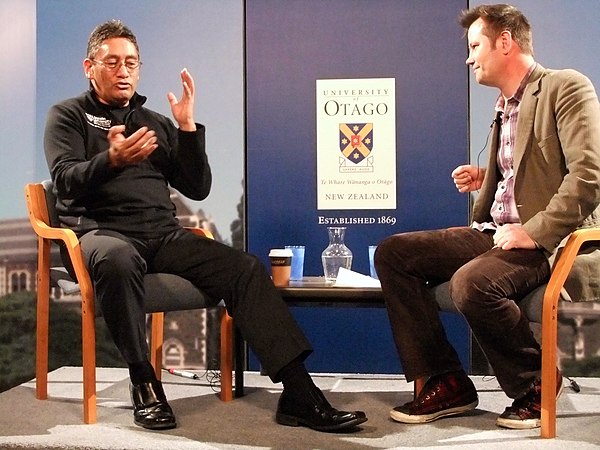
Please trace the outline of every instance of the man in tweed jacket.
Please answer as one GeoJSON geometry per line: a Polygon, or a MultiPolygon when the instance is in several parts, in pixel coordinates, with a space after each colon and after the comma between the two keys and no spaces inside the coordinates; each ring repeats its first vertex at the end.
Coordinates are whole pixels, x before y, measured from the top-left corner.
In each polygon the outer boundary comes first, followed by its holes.
{"type": "MultiPolygon", "coordinates": [[[[467,33],[469,48],[468,63],[478,83],[498,89],[487,169],[466,165],[457,167],[451,174],[459,192],[480,191],[474,207],[472,226],[397,234],[379,244],[375,257],[376,270],[380,278],[397,349],[408,381],[420,379],[426,383],[415,400],[393,409],[390,414],[395,421],[406,423],[422,423],[473,410],[478,404],[477,392],[445,335],[430,288],[448,280],[453,302],[466,319],[493,369],[501,388],[514,401],[497,419],[497,426],[521,429],[539,427],[541,396],[540,381],[541,349],[517,303],[532,290],[548,281],[553,258],[561,245],[575,229],[597,223],[600,216],[600,108],[594,88],[588,78],[573,70],[547,70],[534,61],[530,24],[522,13],[510,5],[480,5],[463,12],[460,20],[467,33]]],[[[598,262],[594,250],[580,258],[574,273],[598,288],[598,262]]],[[[595,299],[598,295],[572,276],[567,287],[573,297],[595,299]]],[[[558,375],[557,396],[562,386],[562,377],[558,375]]]]}

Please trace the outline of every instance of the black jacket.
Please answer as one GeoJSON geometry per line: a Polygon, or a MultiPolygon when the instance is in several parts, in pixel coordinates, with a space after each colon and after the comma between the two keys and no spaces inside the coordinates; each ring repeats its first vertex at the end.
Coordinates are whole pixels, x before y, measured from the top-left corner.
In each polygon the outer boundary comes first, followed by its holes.
{"type": "Polygon", "coordinates": [[[177,129],[170,119],[142,106],[147,99],[135,93],[128,108],[112,108],[98,101],[92,90],[77,97],[66,100],[52,107],[48,115],[44,138],[45,153],[58,200],[57,209],[61,222],[72,229],[79,235],[94,229],[110,229],[133,237],[146,238],[156,238],[179,227],[175,214],[175,207],[170,198],[169,184],[185,196],[195,200],[203,200],[209,193],[212,180],[211,172],[205,151],[205,127],[197,124],[197,132],[185,132],[177,129]],[[115,169],[109,166],[107,134],[111,126],[122,124],[130,111],[128,124],[135,129],[145,125],[156,132],[158,147],[147,160],[124,168],[115,169]]]}

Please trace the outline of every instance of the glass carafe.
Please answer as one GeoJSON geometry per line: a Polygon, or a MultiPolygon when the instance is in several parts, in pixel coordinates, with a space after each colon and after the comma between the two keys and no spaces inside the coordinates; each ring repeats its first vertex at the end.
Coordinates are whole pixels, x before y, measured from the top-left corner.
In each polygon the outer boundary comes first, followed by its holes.
{"type": "Polygon", "coordinates": [[[328,227],[329,243],[328,247],[322,252],[322,262],[326,281],[335,281],[337,277],[339,269],[342,267],[349,270],[352,264],[352,253],[350,250],[344,243],[346,227],[328,227]]]}

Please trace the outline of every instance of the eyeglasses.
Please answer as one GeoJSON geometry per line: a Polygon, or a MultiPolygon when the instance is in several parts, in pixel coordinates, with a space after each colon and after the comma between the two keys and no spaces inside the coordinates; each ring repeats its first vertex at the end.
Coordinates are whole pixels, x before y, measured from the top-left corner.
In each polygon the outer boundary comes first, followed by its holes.
{"type": "Polygon", "coordinates": [[[90,58],[91,63],[97,63],[105,67],[109,71],[115,71],[120,69],[124,65],[129,72],[134,71],[138,69],[142,65],[142,61],[132,59],[126,60],[111,60],[107,61],[97,60],[90,58]]]}

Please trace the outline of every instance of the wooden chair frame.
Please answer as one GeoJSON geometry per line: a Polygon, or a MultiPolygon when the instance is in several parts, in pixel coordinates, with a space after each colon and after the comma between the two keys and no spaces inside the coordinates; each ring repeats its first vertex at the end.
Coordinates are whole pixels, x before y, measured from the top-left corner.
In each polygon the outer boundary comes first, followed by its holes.
{"type": "MultiPolygon", "coordinates": [[[[36,341],[36,399],[47,399],[48,371],[48,348],[49,308],[51,252],[52,241],[62,241],[65,245],[72,263],[80,290],[82,302],[82,343],[83,395],[83,419],[86,424],[96,423],[96,375],[95,314],[93,286],[82,256],[78,239],[72,229],[52,227],[47,206],[45,189],[42,183],[26,184],[25,191],[29,219],[38,239],[37,308],[36,341]]],[[[225,310],[221,320],[221,353],[220,357],[221,383],[220,398],[224,401],[231,401],[233,397],[232,389],[233,351],[233,321],[225,310]]],[[[153,312],[152,316],[151,349],[151,361],[158,378],[161,377],[164,312],[153,312]]],[[[212,234],[207,230],[191,227],[191,231],[212,238],[212,234]]]]}
{"type": "Polygon", "coordinates": [[[542,317],[542,360],[541,383],[541,438],[556,438],[556,382],[558,319],[558,303],[561,291],[573,266],[577,255],[583,244],[595,241],[600,241],[600,227],[578,229],[572,233],[555,265],[544,294],[542,317]]]}
{"type": "MultiPolygon", "coordinates": [[[[584,244],[589,242],[600,241],[600,227],[578,229],[572,233],[555,264],[550,278],[545,288],[542,304],[542,335],[541,402],[541,427],[540,434],[542,438],[556,438],[556,418],[557,346],[558,324],[558,304],[561,290],[564,286],[579,251],[584,244]]],[[[427,380],[419,377],[414,384],[414,396],[418,395],[427,380]]]]}

